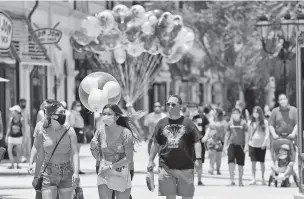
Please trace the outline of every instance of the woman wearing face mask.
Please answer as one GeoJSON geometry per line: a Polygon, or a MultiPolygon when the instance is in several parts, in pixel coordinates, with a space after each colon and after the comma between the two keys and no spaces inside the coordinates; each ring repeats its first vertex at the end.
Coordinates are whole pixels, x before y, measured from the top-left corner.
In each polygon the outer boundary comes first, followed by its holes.
{"type": "Polygon", "coordinates": [[[102,114],[102,119],[105,125],[101,125],[97,130],[91,142],[91,152],[94,157],[99,163],[97,183],[100,199],[112,199],[112,191],[115,191],[116,199],[129,199],[130,195],[132,174],[130,167],[133,161],[133,150],[134,140],[136,139],[130,126],[130,118],[122,115],[123,114],[120,108],[114,104],[109,104],[104,107],[102,114]]]}
{"type": "Polygon", "coordinates": [[[264,176],[265,170],[265,166],[264,161],[265,163],[266,148],[269,136],[269,131],[268,122],[265,118],[263,112],[263,110],[258,106],[257,106],[253,108],[252,119],[248,122],[249,134],[249,155],[251,159],[252,165],[252,181],[249,183],[252,185],[256,185],[256,163],[260,161],[262,176],[262,184],[265,185],[266,183],[264,176]]]}
{"type": "Polygon", "coordinates": [[[59,193],[59,199],[72,199],[75,187],[78,185],[79,179],[79,156],[77,146],[77,138],[73,128],[65,124],[66,117],[65,110],[60,102],[54,101],[45,107],[45,117],[43,127],[39,132],[35,141],[38,146],[38,157],[35,170],[34,177],[32,184],[34,188],[41,174],[43,178],[42,185],[42,199],[56,199],[59,193]],[[54,148],[58,142],[58,145],[54,152],[54,148]],[[73,160],[73,164],[70,162],[71,156],[73,160]],[[41,173],[44,169],[46,170],[42,173],[41,173]]]}
{"type": "MultiPolygon", "coordinates": [[[[77,136],[78,146],[78,152],[80,152],[81,144],[83,144],[85,141],[85,136],[83,131],[84,127],[84,120],[80,112],[82,108],[81,105],[82,104],[78,101],[74,101],[72,104],[71,108],[71,112],[69,118],[69,122],[70,126],[74,128],[77,136]]],[[[79,174],[85,174],[84,172],[80,171],[79,170],[79,174]]]]}
{"type": "Polygon", "coordinates": [[[25,121],[22,116],[22,111],[19,105],[16,105],[10,108],[11,113],[12,111],[12,116],[9,121],[8,128],[6,136],[6,142],[8,145],[8,152],[11,165],[8,169],[14,169],[14,159],[15,159],[17,165],[17,169],[21,169],[20,165],[19,164],[21,160],[21,149],[23,141],[23,134],[25,131],[25,121]],[[16,158],[14,158],[13,152],[13,147],[15,146],[16,148],[16,158]]]}

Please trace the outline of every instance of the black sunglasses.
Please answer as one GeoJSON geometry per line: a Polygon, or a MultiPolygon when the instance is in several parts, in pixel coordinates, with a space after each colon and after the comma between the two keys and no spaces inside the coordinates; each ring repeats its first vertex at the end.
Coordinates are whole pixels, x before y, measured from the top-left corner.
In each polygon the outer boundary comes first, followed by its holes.
{"type": "Polygon", "coordinates": [[[166,103],[167,106],[170,107],[168,106],[176,107],[178,105],[175,103],[169,103],[170,102],[166,103]]]}

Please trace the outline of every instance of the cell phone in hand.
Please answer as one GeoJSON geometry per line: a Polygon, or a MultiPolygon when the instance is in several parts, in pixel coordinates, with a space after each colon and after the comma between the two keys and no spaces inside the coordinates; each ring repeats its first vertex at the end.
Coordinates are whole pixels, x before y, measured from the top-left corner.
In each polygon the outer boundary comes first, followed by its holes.
{"type": "Polygon", "coordinates": [[[6,150],[4,147],[0,147],[0,163],[4,157],[6,150]]]}

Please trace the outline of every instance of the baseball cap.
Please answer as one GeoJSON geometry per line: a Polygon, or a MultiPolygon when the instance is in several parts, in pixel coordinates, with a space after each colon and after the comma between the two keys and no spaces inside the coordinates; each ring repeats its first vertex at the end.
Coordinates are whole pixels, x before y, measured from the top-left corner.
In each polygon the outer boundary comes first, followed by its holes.
{"type": "Polygon", "coordinates": [[[15,111],[21,113],[22,111],[21,107],[18,105],[16,105],[8,109],[11,111],[15,111]]]}

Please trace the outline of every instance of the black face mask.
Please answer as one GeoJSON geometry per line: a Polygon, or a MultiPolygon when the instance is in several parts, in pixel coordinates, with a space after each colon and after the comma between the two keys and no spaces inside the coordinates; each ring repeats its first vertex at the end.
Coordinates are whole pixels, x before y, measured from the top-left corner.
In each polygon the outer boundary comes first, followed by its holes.
{"type": "Polygon", "coordinates": [[[55,120],[61,125],[63,125],[65,123],[66,119],[66,115],[65,114],[61,114],[60,116],[59,114],[57,119],[53,119],[55,120]]]}
{"type": "Polygon", "coordinates": [[[24,109],[26,108],[26,105],[20,105],[21,108],[24,109]]]}

